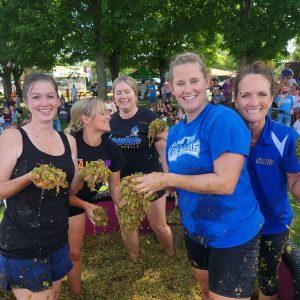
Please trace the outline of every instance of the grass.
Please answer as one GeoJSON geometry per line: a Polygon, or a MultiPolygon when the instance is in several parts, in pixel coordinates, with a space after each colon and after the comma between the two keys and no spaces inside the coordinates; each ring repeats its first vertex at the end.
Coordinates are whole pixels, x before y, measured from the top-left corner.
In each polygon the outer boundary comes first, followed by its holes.
{"type": "MultiPolygon", "coordinates": [[[[197,284],[194,279],[186,256],[186,252],[184,246],[178,247],[174,258],[168,258],[159,247],[158,243],[153,234],[147,234],[141,235],[140,242],[141,256],[138,262],[133,262],[129,260],[125,250],[119,233],[112,233],[100,235],[88,236],[84,239],[83,251],[83,257],[84,265],[82,277],[82,294],[79,298],[71,296],[68,289],[66,280],[62,283],[61,300],[162,300],[197,300],[201,299],[200,291],[197,284]]],[[[291,238],[298,247],[300,247],[300,204],[291,198],[291,202],[294,213],[294,218],[291,231],[291,238]]],[[[0,299],[7,300],[15,299],[11,292],[4,293],[0,288],[0,299]]],[[[2,217],[4,208],[0,206],[0,220],[2,217]]],[[[252,299],[257,299],[255,295],[252,299]]]]}

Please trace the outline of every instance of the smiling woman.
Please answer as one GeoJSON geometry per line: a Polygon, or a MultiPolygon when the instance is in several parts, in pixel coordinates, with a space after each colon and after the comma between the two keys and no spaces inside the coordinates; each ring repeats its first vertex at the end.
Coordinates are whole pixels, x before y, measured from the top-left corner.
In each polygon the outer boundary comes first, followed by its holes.
{"type": "Polygon", "coordinates": [[[199,56],[193,53],[184,53],[176,56],[170,65],[171,89],[174,95],[186,114],[186,118],[171,128],[167,140],[167,156],[169,173],[152,173],[136,179],[137,184],[136,189],[141,192],[152,193],[163,188],[176,188],[182,223],[185,230],[185,238],[188,257],[196,278],[200,285],[203,299],[232,299],[237,298],[250,299],[256,275],[255,268],[257,264],[259,235],[263,220],[251,186],[245,163],[245,156],[249,155],[250,137],[249,132],[242,120],[234,111],[222,105],[212,105],[207,102],[206,93],[209,83],[205,65],[199,56]]]}
{"type": "Polygon", "coordinates": [[[265,219],[260,242],[260,249],[258,279],[260,291],[260,299],[277,299],[279,290],[278,283],[278,267],[286,244],[293,215],[287,192],[288,188],[296,199],[300,199],[300,166],[295,151],[295,143],[298,137],[296,131],[271,120],[267,115],[276,91],[277,85],[273,77],[272,69],[263,62],[255,62],[254,64],[240,68],[235,83],[235,89],[236,107],[251,132],[251,149],[247,163],[247,167],[255,195],[265,219]]]}
{"type": "Polygon", "coordinates": [[[17,299],[41,298],[58,299],[62,277],[70,271],[72,264],[69,257],[68,232],[68,192],[74,193],[76,186],[74,181],[76,150],[75,140],[71,136],[56,132],[53,128],[53,120],[57,112],[59,102],[56,84],[52,78],[42,73],[32,73],[25,77],[23,85],[23,95],[25,103],[32,114],[32,121],[19,129],[7,129],[0,137],[0,154],[1,158],[0,165],[1,170],[0,177],[0,199],[6,199],[7,207],[0,225],[0,277],[4,279],[2,283],[4,289],[11,289],[17,299]],[[32,171],[37,165],[50,165],[60,170],[66,177],[66,185],[58,190],[49,190],[45,188],[45,183],[36,182],[33,178],[32,171]],[[24,268],[29,270],[24,276],[24,268]],[[48,272],[54,268],[56,272],[48,272]],[[32,274],[40,274],[36,277],[32,274]],[[69,190],[65,187],[69,185],[69,190]],[[9,152],[7,148],[9,144],[9,152]]]}

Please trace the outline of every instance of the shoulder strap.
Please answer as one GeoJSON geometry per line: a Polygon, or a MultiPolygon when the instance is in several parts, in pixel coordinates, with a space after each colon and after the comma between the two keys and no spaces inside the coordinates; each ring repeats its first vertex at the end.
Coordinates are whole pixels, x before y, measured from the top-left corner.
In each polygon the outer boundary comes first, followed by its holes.
{"type": "Polygon", "coordinates": [[[65,154],[70,155],[71,155],[71,148],[67,137],[65,133],[61,132],[58,132],[63,142],[65,149],[65,154]]]}

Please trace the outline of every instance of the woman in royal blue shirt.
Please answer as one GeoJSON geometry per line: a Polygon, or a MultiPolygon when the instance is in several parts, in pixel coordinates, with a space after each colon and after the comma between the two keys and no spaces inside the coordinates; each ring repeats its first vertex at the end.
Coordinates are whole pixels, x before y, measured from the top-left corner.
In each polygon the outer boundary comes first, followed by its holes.
{"type": "Polygon", "coordinates": [[[247,166],[255,196],[259,203],[262,212],[265,218],[260,244],[260,256],[258,277],[259,281],[260,294],[259,299],[278,299],[278,287],[277,276],[278,268],[287,238],[293,215],[288,199],[287,191],[290,190],[296,198],[300,199],[300,181],[299,174],[300,168],[295,151],[295,143],[297,138],[297,133],[291,128],[282,125],[271,120],[267,115],[269,109],[276,91],[277,84],[274,80],[271,68],[262,62],[257,62],[252,65],[245,67],[239,71],[236,79],[234,95],[236,100],[236,106],[240,114],[251,132],[251,148],[248,160],[247,166]]]}
{"type": "Polygon", "coordinates": [[[171,64],[169,73],[172,92],[180,105],[186,113],[186,118],[170,129],[167,141],[167,157],[169,173],[155,173],[149,174],[137,180],[137,190],[152,193],[162,188],[175,187],[178,194],[181,218],[185,231],[186,246],[194,274],[201,288],[202,299],[250,299],[255,279],[259,244],[259,233],[263,224],[263,218],[251,187],[245,157],[249,155],[250,141],[250,133],[243,121],[234,111],[224,106],[212,105],[207,102],[206,91],[209,87],[209,81],[204,64],[198,55],[191,53],[186,53],[177,56],[171,64]]]}

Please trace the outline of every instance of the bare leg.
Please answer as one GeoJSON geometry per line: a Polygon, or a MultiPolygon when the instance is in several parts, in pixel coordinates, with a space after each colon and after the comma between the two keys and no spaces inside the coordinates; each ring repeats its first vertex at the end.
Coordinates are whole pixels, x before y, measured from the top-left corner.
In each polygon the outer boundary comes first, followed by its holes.
{"type": "Polygon", "coordinates": [[[73,267],[68,276],[68,281],[69,287],[72,293],[76,295],[80,295],[81,276],[82,266],[82,262],[81,251],[82,243],[85,231],[86,218],[86,214],[85,213],[78,215],[69,218],[69,229],[68,233],[69,237],[70,252],[70,256],[73,263],[73,267]]]}
{"type": "Polygon", "coordinates": [[[173,240],[171,228],[167,225],[166,220],[165,212],[166,206],[166,194],[160,198],[150,203],[150,209],[147,215],[148,220],[150,226],[155,233],[159,241],[162,248],[166,251],[167,255],[171,257],[174,256],[173,240]]]}
{"type": "Polygon", "coordinates": [[[279,299],[279,295],[277,292],[277,294],[272,296],[268,296],[264,295],[260,290],[259,293],[259,300],[277,300],[279,299]]]}
{"type": "Polygon", "coordinates": [[[31,299],[32,300],[58,300],[59,298],[59,294],[62,281],[62,279],[55,281],[52,284],[52,288],[46,290],[41,292],[31,292],[30,290],[26,289],[18,289],[12,288],[12,290],[17,300],[31,299]]]}
{"type": "MultiPolygon", "coordinates": [[[[128,252],[129,257],[135,261],[138,259],[139,255],[139,241],[138,230],[129,230],[131,231],[124,230],[121,225],[120,226],[121,230],[121,236],[124,244],[128,252]]],[[[117,215],[118,219],[119,219],[118,214],[118,208],[115,204],[115,208],[117,215]]],[[[119,220],[119,224],[120,224],[120,222],[119,220]]]]}
{"type": "Polygon", "coordinates": [[[195,278],[200,286],[201,292],[201,299],[204,300],[210,300],[209,295],[208,276],[208,271],[194,268],[192,268],[194,275],[195,278]]]}
{"type": "MultiPolygon", "coordinates": [[[[218,295],[210,291],[209,294],[210,300],[235,300],[238,298],[223,297],[225,296],[218,295]]],[[[250,300],[250,297],[246,298],[239,298],[237,299],[250,300]]]]}

